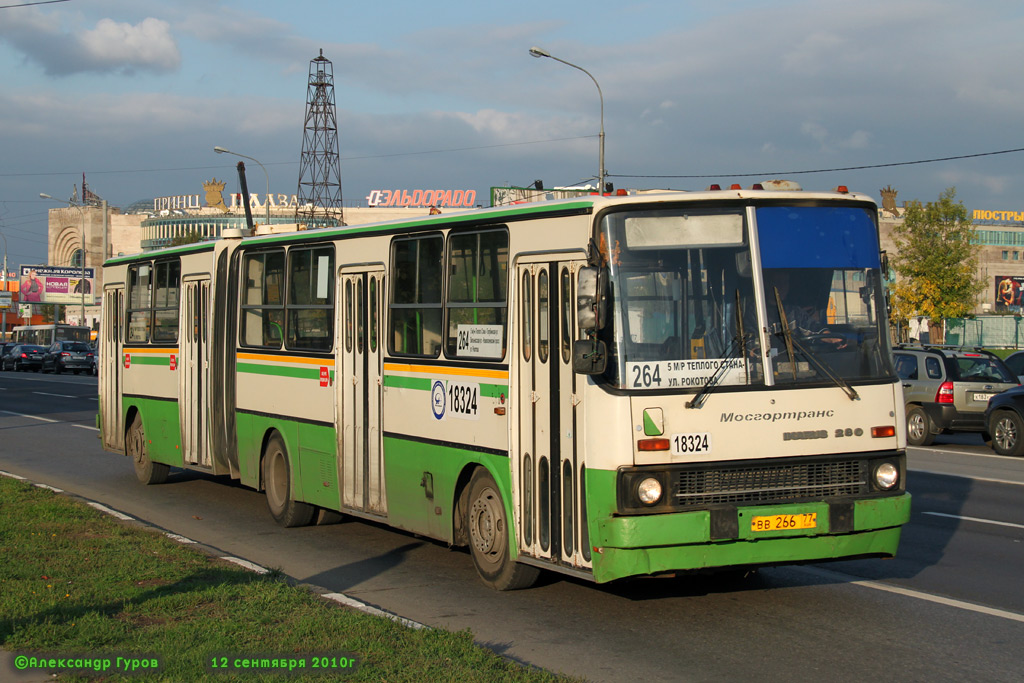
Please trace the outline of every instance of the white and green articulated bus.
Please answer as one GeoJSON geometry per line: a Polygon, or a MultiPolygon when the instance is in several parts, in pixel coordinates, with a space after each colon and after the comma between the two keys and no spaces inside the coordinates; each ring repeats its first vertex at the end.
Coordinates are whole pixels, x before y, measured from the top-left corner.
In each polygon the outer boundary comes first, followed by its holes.
{"type": "Polygon", "coordinates": [[[468,549],[484,582],[500,590],[527,587],[543,568],[604,582],[631,576],[894,555],[911,506],[906,488],[904,407],[888,341],[875,202],[843,188],[827,193],[806,193],[792,183],[774,182],[771,187],[602,197],[519,205],[382,224],[218,240],[109,260],[104,268],[100,422],[104,448],[129,456],[142,483],[162,483],[172,467],[230,476],[265,494],[270,513],[283,526],[302,525],[343,514],[381,522],[468,549]]]}

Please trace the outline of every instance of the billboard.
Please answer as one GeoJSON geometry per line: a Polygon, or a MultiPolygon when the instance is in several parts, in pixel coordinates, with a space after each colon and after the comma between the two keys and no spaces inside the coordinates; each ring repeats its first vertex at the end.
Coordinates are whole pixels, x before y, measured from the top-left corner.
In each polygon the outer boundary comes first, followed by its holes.
{"type": "Polygon", "coordinates": [[[74,267],[40,266],[20,266],[20,302],[25,303],[64,304],[80,304],[84,298],[87,305],[93,305],[95,301],[95,271],[92,267],[84,269],[85,278],[83,279],[83,269],[74,267]]]}

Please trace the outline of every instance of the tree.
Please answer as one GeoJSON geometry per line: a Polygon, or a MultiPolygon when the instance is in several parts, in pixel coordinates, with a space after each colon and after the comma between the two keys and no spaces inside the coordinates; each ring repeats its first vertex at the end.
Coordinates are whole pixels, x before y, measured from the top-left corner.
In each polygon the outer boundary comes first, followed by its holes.
{"type": "Polygon", "coordinates": [[[201,234],[195,230],[189,232],[172,238],[168,246],[180,246],[200,242],[203,238],[201,234]]]}
{"type": "Polygon", "coordinates": [[[944,319],[964,316],[974,309],[977,295],[987,286],[978,274],[979,246],[976,242],[973,227],[963,203],[955,201],[955,188],[949,188],[941,193],[937,202],[929,202],[923,206],[916,201],[909,204],[902,222],[894,227],[892,235],[896,253],[890,259],[898,277],[891,291],[891,316],[896,323],[902,323],[912,317],[923,316],[928,318],[933,328],[940,330],[944,319]]]}

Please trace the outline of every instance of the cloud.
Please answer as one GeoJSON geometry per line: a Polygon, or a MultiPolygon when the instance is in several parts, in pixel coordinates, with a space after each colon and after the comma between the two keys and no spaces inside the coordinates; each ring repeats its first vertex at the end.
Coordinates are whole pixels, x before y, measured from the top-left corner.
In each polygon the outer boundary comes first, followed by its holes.
{"type": "Polygon", "coordinates": [[[124,23],[105,18],[98,20],[94,28],[76,31],[66,31],[57,26],[54,19],[38,12],[9,13],[10,20],[0,25],[0,41],[5,42],[23,54],[26,60],[40,65],[47,75],[63,77],[81,73],[116,73],[133,76],[137,71],[165,73],[177,70],[181,63],[181,55],[169,24],[162,20],[150,17],[136,24],[124,23]]]}
{"type": "Polygon", "coordinates": [[[101,19],[94,30],[83,32],[80,44],[96,69],[137,67],[154,71],[173,71],[180,65],[181,56],[167,22],[150,17],[135,25],[116,22],[110,19],[101,19]]]}

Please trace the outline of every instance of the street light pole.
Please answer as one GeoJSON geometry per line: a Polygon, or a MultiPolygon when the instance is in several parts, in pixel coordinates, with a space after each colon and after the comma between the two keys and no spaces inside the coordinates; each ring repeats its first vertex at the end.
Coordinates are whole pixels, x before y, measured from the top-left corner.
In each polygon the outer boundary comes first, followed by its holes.
{"type": "MultiPolygon", "coordinates": [[[[215,146],[214,151],[219,154],[227,153],[253,161],[259,165],[266,175],[267,185],[267,192],[265,197],[266,215],[266,222],[268,226],[270,223],[270,207],[269,202],[270,192],[269,175],[263,164],[253,157],[248,156],[234,152],[219,146],[215,146]]],[[[249,198],[245,196],[244,201],[248,202],[249,198]]]]}
{"type": "MultiPolygon", "coordinates": [[[[0,231],[0,237],[2,237],[4,242],[4,252],[2,278],[4,297],[7,297],[7,274],[8,270],[7,257],[7,244],[5,235],[0,231]]],[[[7,341],[7,324],[6,320],[7,312],[7,308],[5,307],[0,310],[0,334],[3,341],[7,341]]]]}
{"type": "Polygon", "coordinates": [[[76,208],[80,212],[81,222],[82,256],[81,261],[81,280],[79,284],[81,291],[80,325],[86,325],[85,311],[86,269],[86,256],[87,252],[84,208],[76,203],[69,201],[63,202],[45,193],[39,193],[40,198],[46,199],[60,203],[65,203],[70,207],[76,208]]]}
{"type": "Polygon", "coordinates": [[[530,55],[536,58],[546,57],[554,60],[581,71],[591,78],[598,90],[600,103],[599,160],[598,187],[598,193],[603,195],[604,191],[606,173],[605,164],[605,142],[604,119],[604,107],[603,94],[597,81],[591,73],[585,69],[577,65],[554,56],[539,47],[534,46],[529,49],[530,55]]]}

